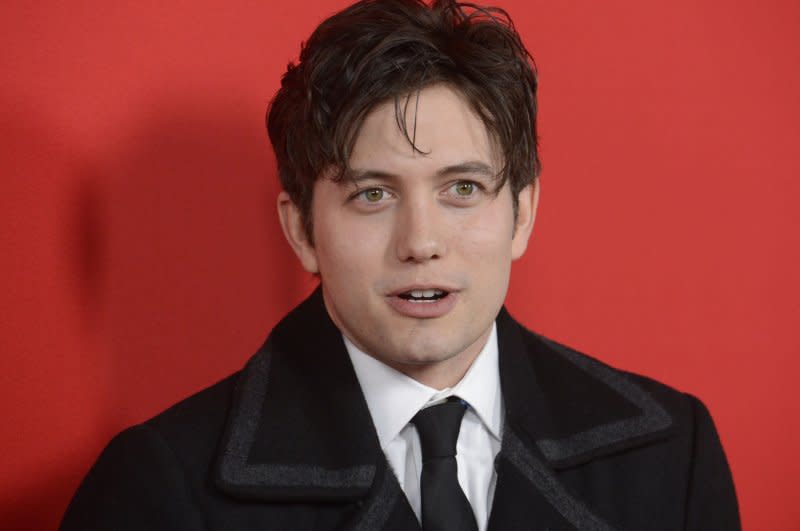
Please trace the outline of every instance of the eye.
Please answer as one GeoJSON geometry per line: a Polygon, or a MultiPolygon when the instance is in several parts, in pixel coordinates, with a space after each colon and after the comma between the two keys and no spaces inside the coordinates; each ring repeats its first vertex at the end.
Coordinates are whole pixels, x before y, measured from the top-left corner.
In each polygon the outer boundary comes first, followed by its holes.
{"type": "Polygon", "coordinates": [[[375,203],[381,201],[386,195],[383,189],[377,188],[371,188],[363,191],[358,194],[366,201],[371,203],[375,203]]]}
{"type": "Polygon", "coordinates": [[[362,204],[375,205],[384,203],[392,197],[392,193],[384,188],[376,187],[362,189],[353,194],[350,199],[362,204]]]}
{"type": "Polygon", "coordinates": [[[475,183],[467,181],[461,181],[454,184],[454,189],[457,195],[464,197],[471,196],[475,191],[476,186],[475,183]]]}

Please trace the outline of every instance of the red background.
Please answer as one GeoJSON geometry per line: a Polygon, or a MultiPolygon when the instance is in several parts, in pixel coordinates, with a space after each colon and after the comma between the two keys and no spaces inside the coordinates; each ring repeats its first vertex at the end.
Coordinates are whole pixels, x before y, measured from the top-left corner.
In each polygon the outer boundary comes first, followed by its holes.
{"type": "MultiPolygon", "coordinates": [[[[80,479],[111,435],[240,368],[280,317],[312,288],[311,278],[301,272],[279,232],[273,205],[277,192],[274,163],[263,128],[263,113],[284,69],[316,24],[344,2],[113,2],[78,0],[71,2],[3,2],[0,6],[0,65],[2,193],[0,197],[0,382],[1,396],[0,529],[53,529],[80,479]]],[[[514,315],[537,330],[617,365],[655,377],[703,398],[715,416],[736,480],[746,530],[800,530],[797,391],[799,296],[798,147],[800,140],[800,4],[795,1],[546,1],[504,3],[540,65],[543,173],[540,215],[527,256],[516,264],[508,304],[514,315]]]]}

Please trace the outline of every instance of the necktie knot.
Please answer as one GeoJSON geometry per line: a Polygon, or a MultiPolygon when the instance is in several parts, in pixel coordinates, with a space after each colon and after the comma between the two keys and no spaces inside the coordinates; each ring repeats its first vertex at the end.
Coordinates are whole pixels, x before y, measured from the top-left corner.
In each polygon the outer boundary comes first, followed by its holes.
{"type": "Polygon", "coordinates": [[[451,457],[456,456],[456,447],[461,423],[466,407],[464,403],[457,399],[451,400],[420,410],[413,418],[411,422],[416,426],[420,439],[423,462],[438,458],[451,457]]]}

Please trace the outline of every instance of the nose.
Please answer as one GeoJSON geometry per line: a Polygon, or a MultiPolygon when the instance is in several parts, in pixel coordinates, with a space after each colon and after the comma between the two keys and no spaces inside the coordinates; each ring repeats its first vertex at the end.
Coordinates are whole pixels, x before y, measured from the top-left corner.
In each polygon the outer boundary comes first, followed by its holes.
{"type": "Polygon", "coordinates": [[[422,262],[443,257],[446,251],[443,235],[443,220],[439,219],[437,208],[434,202],[430,202],[423,200],[405,203],[396,219],[395,234],[396,257],[403,262],[422,262]]]}

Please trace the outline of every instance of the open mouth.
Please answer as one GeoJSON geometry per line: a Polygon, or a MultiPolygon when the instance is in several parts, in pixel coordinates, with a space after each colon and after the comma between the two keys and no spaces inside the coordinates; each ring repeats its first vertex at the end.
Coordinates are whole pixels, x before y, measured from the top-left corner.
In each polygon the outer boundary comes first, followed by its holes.
{"type": "Polygon", "coordinates": [[[427,302],[435,302],[447,296],[449,292],[438,289],[427,289],[425,290],[412,290],[398,294],[398,297],[408,301],[424,303],[427,302]]]}
{"type": "Polygon", "coordinates": [[[431,319],[443,317],[451,312],[457,305],[461,290],[453,287],[451,291],[445,287],[434,287],[422,284],[409,288],[401,288],[388,296],[386,301],[394,311],[405,318],[420,319],[431,319]]]}

